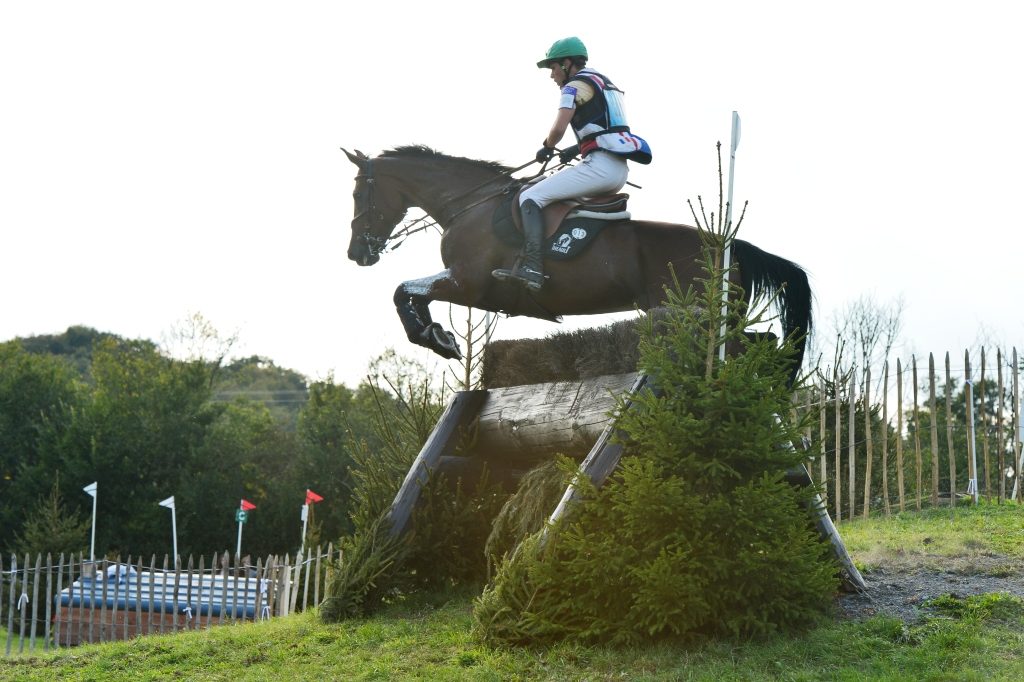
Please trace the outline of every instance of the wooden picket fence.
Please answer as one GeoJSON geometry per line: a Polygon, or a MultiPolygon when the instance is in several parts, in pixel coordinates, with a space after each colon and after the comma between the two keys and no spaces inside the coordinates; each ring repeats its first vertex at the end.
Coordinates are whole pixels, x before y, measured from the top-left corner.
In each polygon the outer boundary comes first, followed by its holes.
{"type": "Polygon", "coordinates": [[[887,362],[882,369],[880,386],[871,379],[880,375],[868,367],[817,374],[805,392],[797,396],[795,410],[809,419],[804,436],[811,456],[807,463],[812,476],[825,494],[830,513],[836,521],[868,516],[874,511],[889,514],[930,505],[956,505],[957,501],[977,502],[982,497],[1001,502],[1022,499],[1021,470],[1024,460],[1021,408],[1021,365],[1015,347],[1008,358],[1001,350],[996,352],[995,372],[987,366],[985,350],[980,351],[980,369],[975,369],[969,351],[964,353],[962,370],[952,371],[950,355],[946,352],[944,378],[937,373],[934,355],[928,355],[926,376],[916,357],[906,364],[898,358],[893,372],[887,362]],[[990,394],[995,380],[996,414],[986,414],[986,390],[990,394]],[[953,410],[953,393],[963,388],[964,416],[953,410]],[[940,432],[947,442],[940,447],[940,432]]]}
{"type": "Polygon", "coordinates": [[[123,640],[145,635],[191,631],[219,625],[266,619],[304,610],[319,603],[332,570],[342,555],[330,545],[290,557],[268,556],[252,565],[248,559],[226,553],[194,561],[193,556],[170,567],[166,554],[159,568],[154,555],[147,568],[140,558],[89,561],[82,555],[53,559],[39,555],[33,563],[27,554],[20,563],[15,555],[6,566],[0,556],[0,628],[6,656],[57,649],[79,644],[123,640]]]}

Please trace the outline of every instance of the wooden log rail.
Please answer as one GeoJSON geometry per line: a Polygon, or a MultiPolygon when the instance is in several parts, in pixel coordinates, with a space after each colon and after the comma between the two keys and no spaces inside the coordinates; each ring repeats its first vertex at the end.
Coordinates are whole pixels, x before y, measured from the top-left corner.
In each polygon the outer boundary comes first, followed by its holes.
{"type": "MultiPolygon", "coordinates": [[[[390,509],[391,533],[400,536],[405,530],[422,488],[432,471],[438,471],[444,457],[471,452],[490,462],[501,462],[515,469],[525,470],[530,463],[560,453],[579,459],[585,457],[611,421],[610,414],[615,405],[615,396],[625,393],[637,381],[637,372],[579,380],[518,386],[498,389],[459,392],[452,400],[412,465],[390,509]]],[[[467,462],[459,462],[445,468],[449,471],[465,470],[467,462]]]]}
{"type": "Polygon", "coordinates": [[[630,390],[637,378],[637,372],[596,377],[581,381],[569,381],[520,386],[491,390],[480,409],[473,451],[492,457],[537,460],[559,453],[578,459],[584,458],[604,431],[610,420],[610,415],[616,404],[616,398],[630,390]]]}

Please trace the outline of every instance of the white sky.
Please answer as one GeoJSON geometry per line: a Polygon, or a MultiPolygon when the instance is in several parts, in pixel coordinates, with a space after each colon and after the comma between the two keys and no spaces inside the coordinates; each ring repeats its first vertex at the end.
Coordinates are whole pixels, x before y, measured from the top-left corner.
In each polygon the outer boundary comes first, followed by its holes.
{"type": "MultiPolygon", "coordinates": [[[[261,354],[316,379],[331,373],[351,386],[360,380],[370,359],[389,345],[425,362],[431,355],[407,343],[391,299],[397,283],[441,271],[437,236],[419,236],[369,269],[346,260],[354,170],[339,146],[374,154],[394,146],[421,142],[447,153],[520,165],[531,158],[554,117],[558,90],[535,63],[554,39],[578,34],[590,48],[591,64],[624,88],[632,128],[650,142],[656,159],[650,167],[632,166],[631,209],[634,217],[692,223],[686,199],[717,197],[715,141],[728,148],[731,111],[738,110],[744,125],[736,163],[735,202],[751,202],[739,237],[800,263],[810,271],[822,330],[834,310],[867,293],[883,304],[904,296],[907,352],[959,352],[983,339],[1020,347],[1024,339],[1018,263],[1024,242],[1018,199],[1024,186],[1021,70],[1024,60],[1021,6],[1010,2],[756,2],[658,3],[312,2],[49,2],[0,3],[0,339],[62,331],[73,323],[155,341],[180,319],[198,311],[224,333],[240,333],[239,354],[261,354]]],[[[509,318],[499,324],[498,337],[536,336],[561,329],[549,323],[509,318]]],[[[434,318],[447,323],[447,305],[435,304],[434,318]]],[[[571,317],[561,330],[595,323],[571,317]]]]}

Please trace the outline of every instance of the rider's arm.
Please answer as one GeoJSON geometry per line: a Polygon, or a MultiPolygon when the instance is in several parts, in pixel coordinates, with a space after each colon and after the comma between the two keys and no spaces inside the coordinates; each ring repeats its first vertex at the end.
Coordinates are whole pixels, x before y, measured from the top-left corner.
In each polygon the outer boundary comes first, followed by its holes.
{"type": "Polygon", "coordinates": [[[575,108],[560,108],[556,116],[555,121],[543,143],[545,147],[554,148],[561,140],[575,111],[575,108]]]}
{"type": "Polygon", "coordinates": [[[581,80],[572,80],[563,87],[561,92],[560,107],[554,123],[544,141],[544,146],[554,148],[561,140],[572,118],[576,111],[576,107],[589,101],[594,95],[594,91],[591,85],[581,80]]]}

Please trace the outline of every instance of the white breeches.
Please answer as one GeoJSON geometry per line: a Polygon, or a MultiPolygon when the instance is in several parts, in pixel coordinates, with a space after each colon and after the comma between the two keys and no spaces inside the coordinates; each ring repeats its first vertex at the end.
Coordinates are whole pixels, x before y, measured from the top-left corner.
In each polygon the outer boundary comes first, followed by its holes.
{"type": "Polygon", "coordinates": [[[520,196],[520,205],[528,199],[532,199],[542,208],[555,201],[608,194],[617,192],[625,185],[628,175],[627,160],[622,156],[601,150],[595,150],[574,166],[568,167],[528,187],[520,196]]]}

